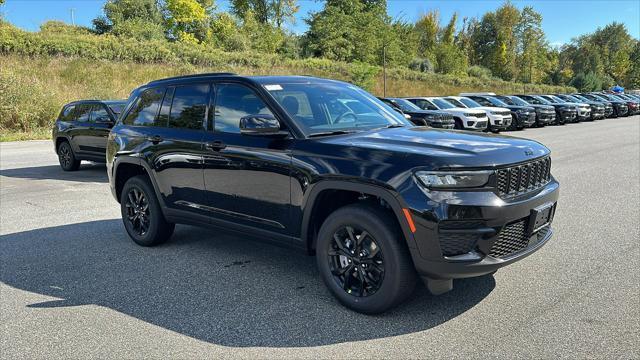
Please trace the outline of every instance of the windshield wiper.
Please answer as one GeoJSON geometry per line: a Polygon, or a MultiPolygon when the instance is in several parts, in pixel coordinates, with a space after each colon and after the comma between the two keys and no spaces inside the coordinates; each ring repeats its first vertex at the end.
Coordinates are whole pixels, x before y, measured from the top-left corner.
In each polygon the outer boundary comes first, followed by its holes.
{"type": "Polygon", "coordinates": [[[386,128],[398,128],[403,127],[406,125],[398,124],[392,124],[385,127],[386,128]]]}
{"type": "Polygon", "coordinates": [[[311,134],[307,137],[317,137],[324,136],[337,135],[354,133],[356,131],[350,130],[352,131],[342,130],[334,130],[336,131],[320,132],[311,134]]]}

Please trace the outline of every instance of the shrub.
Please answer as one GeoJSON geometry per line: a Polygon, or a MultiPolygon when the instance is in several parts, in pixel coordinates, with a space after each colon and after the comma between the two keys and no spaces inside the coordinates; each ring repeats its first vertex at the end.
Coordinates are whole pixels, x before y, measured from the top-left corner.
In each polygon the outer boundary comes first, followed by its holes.
{"type": "Polygon", "coordinates": [[[416,58],[410,62],[409,67],[412,70],[421,72],[432,73],[434,72],[434,67],[432,63],[429,59],[423,58],[416,58]]]}
{"type": "Polygon", "coordinates": [[[470,67],[467,70],[467,74],[472,77],[484,79],[490,79],[492,78],[492,74],[490,69],[480,66],[475,65],[470,67]]]}

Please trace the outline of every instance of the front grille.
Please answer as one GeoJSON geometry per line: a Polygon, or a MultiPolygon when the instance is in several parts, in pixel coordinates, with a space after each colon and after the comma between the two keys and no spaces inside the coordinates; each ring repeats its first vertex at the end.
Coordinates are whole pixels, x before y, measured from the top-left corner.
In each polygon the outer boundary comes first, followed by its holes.
{"type": "Polygon", "coordinates": [[[441,250],[444,256],[453,256],[458,255],[465,254],[473,250],[476,246],[478,239],[478,234],[472,233],[441,233],[439,236],[441,250]]]}
{"type": "Polygon", "coordinates": [[[505,226],[498,235],[498,239],[491,248],[489,255],[498,258],[506,256],[520,251],[526,248],[528,245],[529,240],[526,236],[527,224],[527,220],[523,219],[505,226]]]}
{"type": "Polygon", "coordinates": [[[547,156],[521,165],[500,169],[496,171],[497,181],[497,187],[499,194],[502,198],[509,198],[535,190],[544,186],[550,181],[551,158],[547,156]]]}
{"type": "Polygon", "coordinates": [[[483,118],[487,116],[483,113],[470,113],[469,115],[470,117],[483,118]]]}

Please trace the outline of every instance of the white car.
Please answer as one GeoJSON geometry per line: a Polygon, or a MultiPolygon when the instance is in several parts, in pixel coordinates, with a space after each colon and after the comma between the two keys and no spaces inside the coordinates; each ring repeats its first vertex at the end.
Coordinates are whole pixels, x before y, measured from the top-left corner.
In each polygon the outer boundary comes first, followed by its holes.
{"type": "Polygon", "coordinates": [[[483,110],[487,113],[489,120],[489,125],[488,130],[497,133],[508,128],[510,126],[512,118],[511,112],[509,109],[500,107],[494,107],[484,106],[469,98],[458,96],[448,96],[443,98],[455,106],[462,108],[470,108],[483,110]]]}
{"type": "Polygon", "coordinates": [[[422,109],[429,110],[440,110],[450,114],[454,117],[456,129],[461,129],[479,131],[487,129],[489,121],[486,111],[482,110],[463,107],[458,107],[443,98],[435,97],[410,97],[405,99],[407,99],[422,109]]]}

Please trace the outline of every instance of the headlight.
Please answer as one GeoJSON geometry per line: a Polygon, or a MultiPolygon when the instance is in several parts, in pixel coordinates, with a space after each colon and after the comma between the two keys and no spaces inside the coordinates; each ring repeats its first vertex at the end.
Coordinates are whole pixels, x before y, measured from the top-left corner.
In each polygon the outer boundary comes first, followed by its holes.
{"type": "Polygon", "coordinates": [[[464,113],[464,116],[467,117],[473,117],[476,115],[473,113],[464,113]]]}
{"type": "Polygon", "coordinates": [[[403,114],[405,118],[410,120],[411,118],[411,116],[407,114],[403,114]]]}
{"type": "Polygon", "coordinates": [[[495,115],[500,115],[500,112],[494,111],[489,111],[490,114],[495,115]]]}
{"type": "Polygon", "coordinates": [[[418,171],[415,174],[421,184],[428,188],[467,188],[482,187],[488,182],[489,178],[493,171],[418,171]]]}
{"type": "Polygon", "coordinates": [[[521,114],[523,113],[527,113],[529,112],[525,109],[517,109],[516,112],[517,113],[521,114]]]}

